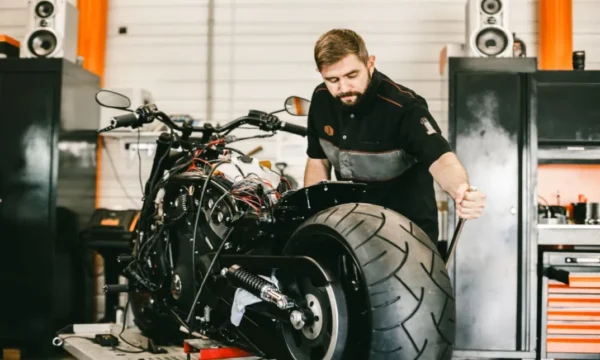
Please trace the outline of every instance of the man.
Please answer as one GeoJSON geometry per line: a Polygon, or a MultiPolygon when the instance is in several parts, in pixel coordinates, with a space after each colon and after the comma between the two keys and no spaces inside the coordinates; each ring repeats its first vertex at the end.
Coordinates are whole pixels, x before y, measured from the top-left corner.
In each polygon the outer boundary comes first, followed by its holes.
{"type": "Polygon", "coordinates": [[[318,40],[314,49],[315,62],[324,82],[316,87],[312,96],[308,119],[308,141],[307,154],[309,158],[305,168],[304,185],[308,186],[330,178],[331,166],[335,167],[336,179],[367,183],[368,188],[364,201],[387,207],[404,215],[417,224],[434,241],[438,241],[438,224],[434,180],[452,197],[457,205],[457,215],[466,219],[473,219],[481,216],[485,203],[485,194],[481,191],[471,191],[467,173],[442,135],[439,127],[428,110],[426,101],[412,90],[396,83],[375,68],[375,56],[369,56],[363,39],[352,30],[334,29],[322,35],[318,40]]]}

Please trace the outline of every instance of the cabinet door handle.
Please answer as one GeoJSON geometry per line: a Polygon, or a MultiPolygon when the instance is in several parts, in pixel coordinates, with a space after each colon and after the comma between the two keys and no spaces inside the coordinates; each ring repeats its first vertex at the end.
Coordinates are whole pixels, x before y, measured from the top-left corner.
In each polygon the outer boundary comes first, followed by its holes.
{"type": "Polygon", "coordinates": [[[600,264],[600,257],[595,257],[597,258],[591,257],[587,258],[567,257],[565,260],[566,263],[570,263],[587,264],[600,264]]]}
{"type": "Polygon", "coordinates": [[[516,206],[515,208],[514,206],[510,208],[510,211],[512,215],[515,215],[517,211],[516,210],[516,206]]]}

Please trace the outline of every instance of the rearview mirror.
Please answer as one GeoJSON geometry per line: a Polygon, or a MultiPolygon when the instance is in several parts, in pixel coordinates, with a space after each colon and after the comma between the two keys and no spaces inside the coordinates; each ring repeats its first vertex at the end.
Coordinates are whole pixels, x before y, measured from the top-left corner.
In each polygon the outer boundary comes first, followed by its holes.
{"type": "Polygon", "coordinates": [[[285,104],[285,110],[290,114],[296,116],[304,116],[308,115],[309,108],[310,104],[310,101],[300,97],[296,96],[291,96],[286,99],[285,104]]]}
{"type": "Polygon", "coordinates": [[[97,103],[105,107],[126,110],[131,106],[131,101],[127,96],[108,90],[101,90],[96,93],[95,99],[97,103]]]}

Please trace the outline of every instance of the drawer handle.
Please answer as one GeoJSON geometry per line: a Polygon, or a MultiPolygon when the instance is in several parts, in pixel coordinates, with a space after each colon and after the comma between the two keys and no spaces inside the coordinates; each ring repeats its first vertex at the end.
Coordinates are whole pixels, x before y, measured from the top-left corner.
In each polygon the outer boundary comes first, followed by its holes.
{"type": "Polygon", "coordinates": [[[600,257],[598,258],[579,258],[567,257],[565,260],[566,263],[570,263],[587,264],[600,264],[600,257]]]}
{"type": "Polygon", "coordinates": [[[570,273],[567,271],[561,269],[557,269],[553,267],[549,267],[544,270],[544,274],[547,278],[561,282],[567,285],[569,285],[569,277],[570,273]]]}

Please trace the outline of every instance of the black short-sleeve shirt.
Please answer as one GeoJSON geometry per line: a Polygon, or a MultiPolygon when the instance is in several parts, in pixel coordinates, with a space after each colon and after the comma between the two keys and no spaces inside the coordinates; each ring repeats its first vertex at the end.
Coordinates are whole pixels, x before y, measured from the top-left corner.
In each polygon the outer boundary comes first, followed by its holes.
{"type": "Polygon", "coordinates": [[[366,183],[368,188],[363,201],[384,206],[403,214],[424,230],[433,241],[438,241],[438,226],[437,207],[433,179],[428,169],[441,155],[452,150],[429,111],[426,100],[410,89],[396,83],[375,69],[370,84],[357,105],[347,106],[330,94],[324,83],[317,86],[312,96],[308,117],[308,157],[316,159],[327,159],[333,166],[337,179],[366,183]]]}

